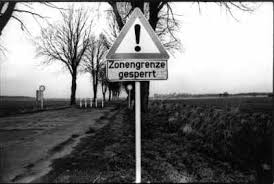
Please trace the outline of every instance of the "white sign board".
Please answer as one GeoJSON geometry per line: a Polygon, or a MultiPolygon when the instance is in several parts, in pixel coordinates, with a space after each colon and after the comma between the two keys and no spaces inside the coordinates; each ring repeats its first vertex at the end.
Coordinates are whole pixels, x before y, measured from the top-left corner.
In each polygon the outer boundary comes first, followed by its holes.
{"type": "Polygon", "coordinates": [[[165,49],[162,45],[159,39],[139,8],[135,8],[129,19],[121,31],[119,35],[110,49],[106,57],[107,60],[121,60],[134,59],[163,60],[168,60],[169,56],[165,49]]]}
{"type": "Polygon", "coordinates": [[[167,69],[167,61],[144,61],[146,60],[134,61],[110,60],[108,61],[107,62],[107,78],[111,81],[137,81],[158,80],[166,80],[168,76],[167,69]]]}
{"type": "Polygon", "coordinates": [[[169,56],[162,45],[160,41],[148,22],[139,8],[136,8],[133,12],[128,21],[121,31],[121,32],[106,56],[107,62],[107,79],[111,81],[136,81],[159,80],[166,80],[168,76],[167,63],[169,56]]]}

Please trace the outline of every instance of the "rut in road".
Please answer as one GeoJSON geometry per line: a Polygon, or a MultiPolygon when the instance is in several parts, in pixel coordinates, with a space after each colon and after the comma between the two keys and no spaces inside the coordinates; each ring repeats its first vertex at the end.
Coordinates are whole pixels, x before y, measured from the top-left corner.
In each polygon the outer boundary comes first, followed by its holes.
{"type": "MultiPolygon", "coordinates": [[[[33,182],[60,183],[75,182],[80,183],[93,182],[101,182],[104,177],[105,173],[108,169],[105,167],[108,167],[108,160],[111,159],[112,160],[119,150],[121,143],[133,138],[135,137],[130,136],[129,138],[126,132],[125,136],[125,131],[127,132],[129,124],[124,122],[123,120],[125,113],[125,108],[120,108],[111,115],[101,117],[97,123],[100,123],[105,121],[109,121],[104,127],[97,131],[90,134],[86,137],[81,140],[81,141],[70,154],[54,161],[52,165],[53,169],[46,175],[33,182]],[[71,180],[66,180],[69,178],[74,178],[71,180]]],[[[132,145],[127,148],[134,148],[134,145],[132,145]]],[[[130,153],[134,153],[133,149],[130,153]]],[[[135,159],[128,158],[133,161],[135,159]]]]}

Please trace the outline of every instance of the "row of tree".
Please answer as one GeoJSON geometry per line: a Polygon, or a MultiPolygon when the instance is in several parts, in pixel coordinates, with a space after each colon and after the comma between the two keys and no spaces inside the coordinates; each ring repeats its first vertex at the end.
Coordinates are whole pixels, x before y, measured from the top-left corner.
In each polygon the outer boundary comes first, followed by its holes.
{"type": "MultiPolygon", "coordinates": [[[[56,8],[61,9],[62,21],[56,24],[48,24],[47,28],[42,29],[41,35],[38,46],[39,55],[47,56],[46,64],[55,61],[61,61],[70,73],[72,78],[71,93],[71,104],[75,104],[76,85],[77,74],[81,71],[86,71],[90,72],[92,76],[95,100],[97,92],[98,81],[101,81],[104,97],[107,89],[113,92],[113,94],[119,94],[118,87],[124,86],[129,83],[116,84],[108,83],[103,76],[105,71],[104,66],[104,55],[117,36],[119,32],[125,24],[130,14],[136,7],[140,8],[147,18],[150,24],[160,39],[165,48],[170,51],[181,49],[181,44],[175,33],[179,29],[179,24],[175,17],[171,3],[174,0],[156,0],[152,1],[140,0],[129,0],[126,2],[118,2],[118,0],[105,0],[113,8],[108,12],[109,16],[111,30],[109,34],[103,33],[99,38],[92,36],[92,29],[96,29],[92,24],[86,11],[82,9],[74,9],[73,7],[68,9],[58,8],[53,3],[43,2],[44,5],[56,8]]],[[[0,37],[3,30],[11,19],[15,20],[19,22],[23,31],[26,27],[19,15],[22,14],[28,14],[35,17],[44,18],[31,7],[31,3],[23,2],[22,3],[5,1],[0,1],[0,37]],[[18,9],[18,4],[24,5],[18,9]]],[[[233,17],[232,12],[233,8],[243,11],[252,12],[255,8],[250,5],[243,2],[229,2],[215,2],[218,6],[222,7],[233,17]]],[[[143,81],[141,84],[141,99],[142,112],[148,111],[149,81],[143,81]]],[[[200,3],[197,1],[198,8],[200,12],[200,3]]],[[[0,49],[1,50],[1,42],[0,49]]]]}
{"type": "MultiPolygon", "coordinates": [[[[77,74],[81,72],[87,72],[91,74],[93,89],[94,101],[96,100],[98,91],[98,84],[101,83],[103,98],[105,99],[106,90],[109,90],[109,95],[119,95],[120,90],[124,88],[127,93],[129,93],[126,87],[127,83],[133,86],[133,82],[113,83],[107,81],[106,76],[105,56],[108,50],[117,37],[120,31],[125,24],[130,14],[136,7],[140,8],[148,19],[149,22],[159,37],[166,49],[171,50],[180,49],[180,41],[174,36],[174,32],[178,29],[178,23],[173,14],[171,6],[166,2],[160,2],[162,1],[146,3],[144,1],[136,2],[129,2],[119,3],[112,1],[107,2],[111,5],[112,10],[106,12],[109,22],[108,30],[103,32],[98,37],[94,37],[93,30],[97,28],[94,26],[87,11],[81,8],[77,9],[73,7],[66,8],[66,10],[61,11],[62,20],[57,23],[53,24],[48,23],[47,27],[42,29],[40,38],[38,40],[38,52],[40,56],[46,56],[45,63],[50,63],[54,61],[62,62],[71,75],[71,106],[76,103],[77,74]]],[[[142,111],[147,111],[148,98],[149,94],[149,81],[141,82],[142,111]]]]}
{"type": "MultiPolygon", "coordinates": [[[[76,104],[76,97],[77,79],[78,73],[87,72],[91,74],[93,90],[94,101],[96,100],[98,91],[98,85],[100,84],[102,88],[103,99],[105,99],[105,95],[107,90],[109,91],[109,95],[119,95],[121,89],[125,89],[126,93],[130,92],[126,89],[126,85],[133,82],[113,83],[107,81],[106,76],[105,56],[108,50],[117,37],[129,16],[135,7],[139,7],[147,17],[150,17],[149,21],[161,40],[164,46],[169,50],[180,49],[180,42],[173,34],[178,26],[178,24],[174,17],[170,7],[166,2],[148,3],[131,3],[127,2],[123,3],[117,3],[112,1],[108,1],[113,10],[107,11],[107,16],[109,21],[109,25],[107,31],[102,32],[98,37],[94,36],[94,29],[96,29],[87,11],[82,8],[78,9],[72,6],[61,11],[61,21],[53,24],[49,23],[46,27],[41,29],[41,35],[37,43],[38,56],[46,56],[45,64],[57,61],[62,62],[71,75],[71,105],[76,104]],[[156,24],[158,23],[158,28],[156,31],[156,24]]],[[[147,107],[149,91],[149,81],[141,82],[142,110],[147,112],[147,107]]]]}
{"type": "Polygon", "coordinates": [[[120,91],[120,83],[111,83],[107,81],[106,76],[105,56],[111,45],[106,35],[102,33],[97,37],[94,34],[95,25],[93,27],[93,22],[90,18],[88,11],[82,8],[76,8],[72,6],[61,12],[62,21],[52,24],[48,23],[46,27],[41,29],[41,35],[37,43],[38,56],[46,56],[45,64],[57,61],[61,62],[69,72],[71,75],[71,91],[70,104],[72,105],[76,104],[76,99],[77,77],[79,73],[86,72],[90,73],[92,81],[93,91],[93,100],[95,103],[98,93],[98,85],[101,84],[103,97],[104,101],[107,90],[109,91],[109,101],[112,95],[118,95],[120,91]]]}

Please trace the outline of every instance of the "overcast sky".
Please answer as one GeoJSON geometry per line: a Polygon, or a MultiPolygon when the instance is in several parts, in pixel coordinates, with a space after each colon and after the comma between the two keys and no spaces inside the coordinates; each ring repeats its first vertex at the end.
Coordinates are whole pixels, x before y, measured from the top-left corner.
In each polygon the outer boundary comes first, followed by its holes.
{"type": "MultiPolygon", "coordinates": [[[[200,3],[201,12],[200,13],[197,4],[181,2],[182,3],[174,3],[174,13],[182,15],[177,17],[181,23],[181,29],[177,34],[181,41],[184,49],[180,52],[174,53],[168,62],[168,80],[164,81],[152,81],[150,93],[151,97],[154,93],[221,93],[226,91],[230,93],[251,92],[271,92],[273,88],[273,8],[272,3],[261,3],[258,9],[251,14],[246,12],[234,11],[236,17],[239,21],[234,20],[229,14],[214,3],[200,3]]],[[[0,42],[7,48],[6,57],[1,57],[0,77],[1,77],[0,89],[1,95],[10,95],[35,96],[35,91],[41,83],[46,86],[45,97],[68,98],[70,97],[71,78],[69,73],[58,63],[48,66],[42,66],[41,62],[44,58],[35,57],[36,53],[35,46],[31,40],[40,34],[39,25],[31,16],[21,16],[22,19],[31,32],[31,36],[20,29],[20,24],[14,20],[10,21],[4,30],[0,42]]],[[[83,74],[78,76],[77,97],[92,97],[92,90],[89,74],[83,74]]],[[[43,15],[50,17],[47,21],[55,21],[60,17],[58,11],[41,5],[34,4],[36,10],[43,12],[43,15]]],[[[97,3],[81,3],[89,8],[99,8],[97,3]]],[[[97,24],[96,29],[100,30],[104,24],[103,16],[101,16],[100,24],[97,24]]],[[[100,10],[110,8],[107,4],[99,6],[100,10]]],[[[55,3],[61,7],[65,3],[55,3]]],[[[44,22],[39,21],[41,25],[44,22]]]]}

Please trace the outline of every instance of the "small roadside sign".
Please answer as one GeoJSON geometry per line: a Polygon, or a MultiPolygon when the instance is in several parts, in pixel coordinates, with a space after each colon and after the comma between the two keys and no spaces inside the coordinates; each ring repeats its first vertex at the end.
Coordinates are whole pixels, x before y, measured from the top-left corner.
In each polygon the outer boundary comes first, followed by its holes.
{"type": "Polygon", "coordinates": [[[45,86],[44,85],[40,85],[39,88],[40,91],[45,91],[45,86]]]}
{"type": "Polygon", "coordinates": [[[36,100],[37,104],[39,100],[41,107],[42,110],[44,106],[44,96],[43,92],[45,91],[45,86],[44,85],[40,85],[39,88],[39,90],[36,90],[36,100]]]}
{"type": "Polygon", "coordinates": [[[127,84],[127,88],[130,92],[131,91],[133,87],[132,86],[130,83],[128,86],[127,84]]]}
{"type": "Polygon", "coordinates": [[[130,110],[131,106],[131,91],[133,88],[134,87],[130,84],[129,83],[126,87],[129,92],[128,93],[128,107],[130,110]]]}

